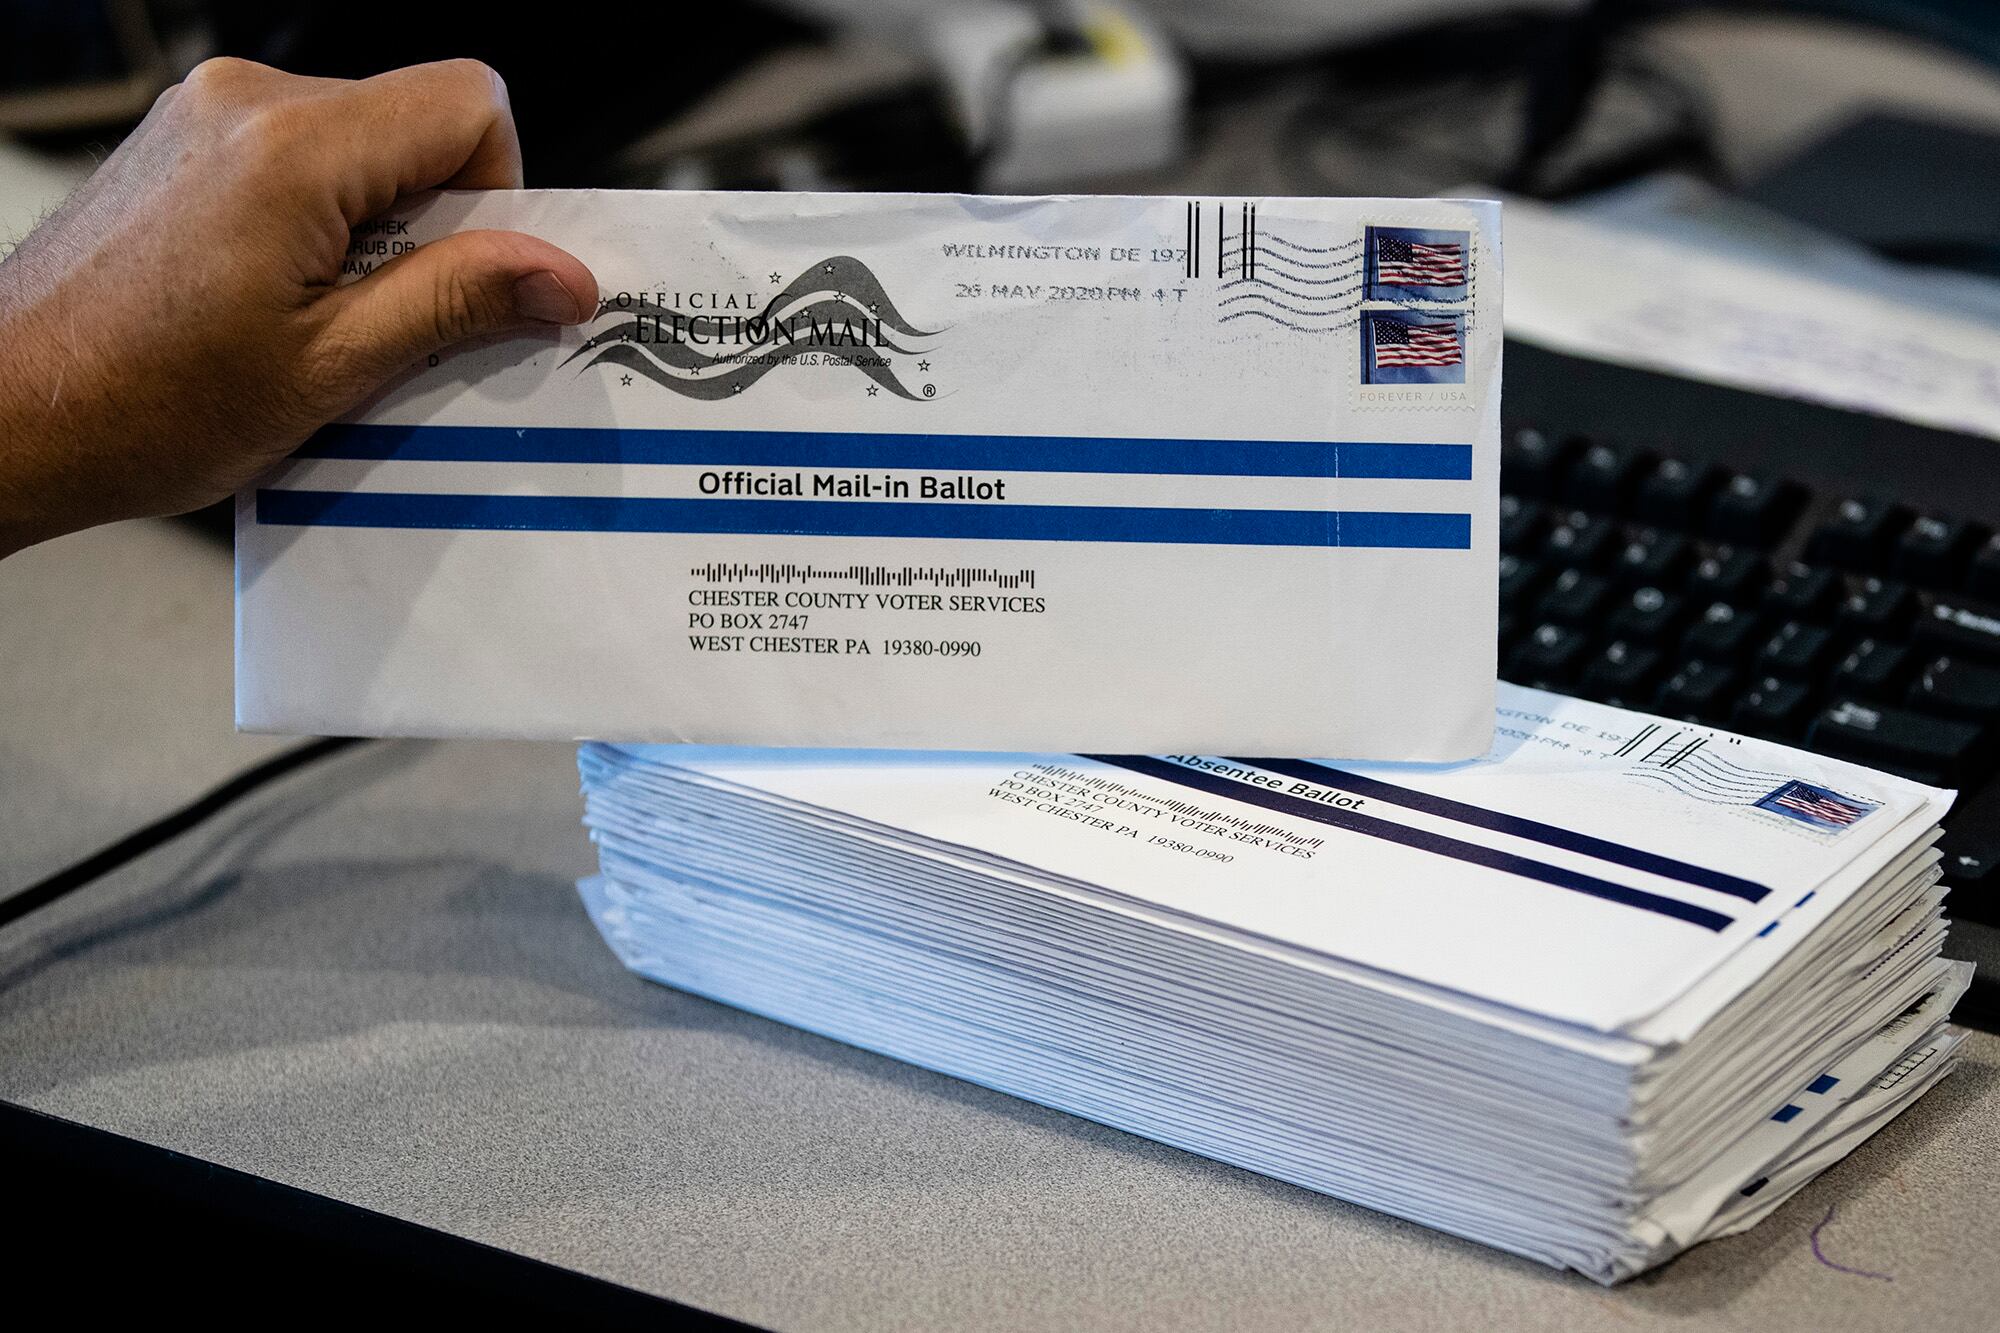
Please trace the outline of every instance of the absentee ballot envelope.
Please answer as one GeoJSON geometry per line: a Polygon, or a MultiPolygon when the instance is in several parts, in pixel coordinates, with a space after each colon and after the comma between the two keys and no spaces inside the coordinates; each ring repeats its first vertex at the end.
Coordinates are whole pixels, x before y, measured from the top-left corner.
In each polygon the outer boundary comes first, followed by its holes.
{"type": "Polygon", "coordinates": [[[356,234],[350,274],[461,228],[518,228],[565,247],[593,267],[604,302],[588,326],[490,341],[435,357],[239,497],[237,722],[243,729],[349,734],[575,737],[777,745],[1319,754],[1372,759],[1457,760],[1483,753],[1491,737],[1494,681],[1500,262],[1498,205],[1468,201],[501,191],[440,194],[356,234]]]}
{"type": "Polygon", "coordinates": [[[620,959],[640,975],[852,1044],[1613,1283],[1750,1224],[1919,1097],[1951,1068],[1961,1036],[1947,1021],[1972,969],[1946,958],[1938,824],[1953,794],[1783,746],[1503,683],[1491,752],[1458,765],[1373,764],[1210,754],[993,755],[585,744],[578,762],[599,872],[579,885],[592,918],[620,959]]]}

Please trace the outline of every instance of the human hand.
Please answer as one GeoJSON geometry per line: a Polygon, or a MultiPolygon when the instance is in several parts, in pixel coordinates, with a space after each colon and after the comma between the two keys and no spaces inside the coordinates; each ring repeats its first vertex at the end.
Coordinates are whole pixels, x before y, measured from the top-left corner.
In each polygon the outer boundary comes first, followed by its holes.
{"type": "Polygon", "coordinates": [[[478,61],[413,66],[361,81],[301,78],[242,60],[210,60],[160,98],[144,121],[81,187],[0,265],[0,558],[43,538],[113,519],[185,511],[227,496],[298,446],[314,430],[432,351],[479,334],[580,322],[596,310],[596,279],[576,257],[530,236],[500,231],[462,232],[394,258],[354,284],[335,286],[352,228],[425,188],[518,188],[522,182],[518,142],[502,81],[478,61]]]}

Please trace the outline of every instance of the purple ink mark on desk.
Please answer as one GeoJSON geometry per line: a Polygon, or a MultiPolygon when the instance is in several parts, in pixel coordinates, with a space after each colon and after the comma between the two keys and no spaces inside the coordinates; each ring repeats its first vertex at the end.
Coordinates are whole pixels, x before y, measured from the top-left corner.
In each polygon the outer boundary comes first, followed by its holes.
{"type": "Polygon", "coordinates": [[[1820,1264],[1839,1272],[1875,1280],[1894,1282],[1892,1275],[1864,1270],[1841,1264],[1828,1258],[1821,1249],[1820,1232],[1833,1220],[1838,1204],[1830,1205],[1825,1216],[1810,1231],[1810,1242],[1813,1255],[1820,1264]]]}

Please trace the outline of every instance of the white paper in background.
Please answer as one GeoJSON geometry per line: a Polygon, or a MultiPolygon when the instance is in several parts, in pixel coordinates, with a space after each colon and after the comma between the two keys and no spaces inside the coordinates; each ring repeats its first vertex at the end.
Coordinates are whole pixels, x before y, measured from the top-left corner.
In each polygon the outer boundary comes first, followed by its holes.
{"type": "Polygon", "coordinates": [[[1901,268],[1758,210],[1691,205],[1686,187],[1670,182],[1621,193],[1598,204],[1557,208],[1522,199],[1506,202],[1508,334],[1558,351],[2000,439],[2000,325],[1989,283],[1901,268]]]}
{"type": "Polygon", "coordinates": [[[593,266],[608,304],[589,328],[502,340],[442,356],[243,495],[238,518],[238,724],[256,730],[989,749],[1201,750],[1439,760],[1477,755],[1491,739],[1500,346],[1498,208],[1458,201],[541,191],[440,195],[356,237],[355,269],[462,227],[520,228],[561,244],[593,266]]]}

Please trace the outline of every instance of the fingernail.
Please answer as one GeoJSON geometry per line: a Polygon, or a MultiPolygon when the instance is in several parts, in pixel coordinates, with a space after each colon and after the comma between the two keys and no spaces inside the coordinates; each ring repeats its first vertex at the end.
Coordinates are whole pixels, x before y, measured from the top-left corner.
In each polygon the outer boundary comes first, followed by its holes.
{"type": "Polygon", "coordinates": [[[552,271],[536,271],[516,280],[513,289],[514,308],[523,317],[563,325],[580,322],[589,315],[580,301],[565,287],[552,271]]]}

